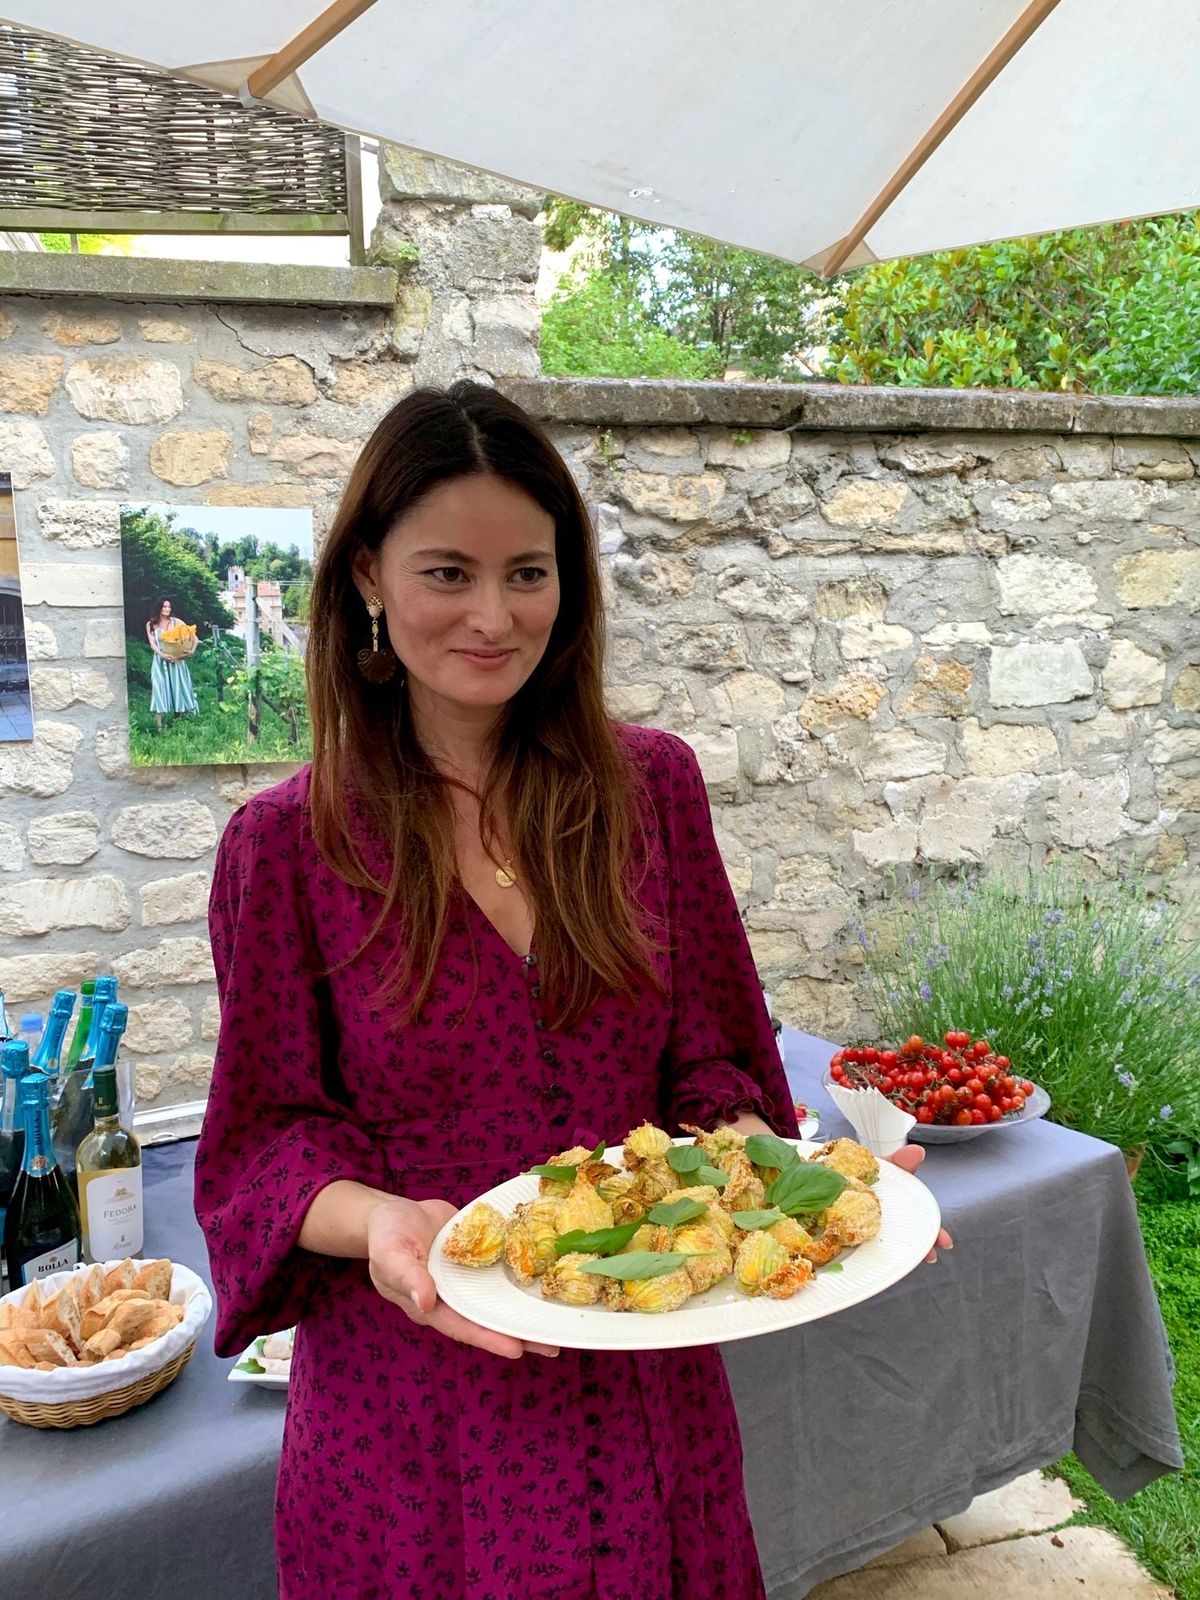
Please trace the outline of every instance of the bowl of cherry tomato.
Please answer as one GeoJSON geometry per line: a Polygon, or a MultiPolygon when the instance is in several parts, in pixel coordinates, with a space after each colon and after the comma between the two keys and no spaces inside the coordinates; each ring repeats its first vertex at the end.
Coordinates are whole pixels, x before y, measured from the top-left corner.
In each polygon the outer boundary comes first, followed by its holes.
{"type": "Polygon", "coordinates": [[[831,1059],[826,1079],[848,1089],[877,1088],[888,1100],[917,1118],[909,1138],[918,1143],[961,1142],[996,1128],[1025,1123],[1044,1116],[1052,1101],[1046,1091],[1015,1072],[1008,1058],[993,1051],[989,1043],[964,1031],[947,1031],[940,1046],[914,1034],[898,1047],[850,1046],[838,1050],[831,1059]]]}

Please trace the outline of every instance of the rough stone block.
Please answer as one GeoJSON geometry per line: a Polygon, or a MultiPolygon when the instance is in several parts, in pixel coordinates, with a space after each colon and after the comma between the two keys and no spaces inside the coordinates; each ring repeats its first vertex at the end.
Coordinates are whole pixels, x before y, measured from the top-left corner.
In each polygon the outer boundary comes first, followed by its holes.
{"type": "Polygon", "coordinates": [[[0,459],[11,476],[13,488],[24,489],[39,480],[53,477],[55,469],[54,459],[42,429],[35,423],[19,419],[0,422],[0,459]]]}
{"type": "Polygon", "coordinates": [[[89,358],[75,362],[66,374],[66,388],[76,410],[89,420],[110,421],[132,425],[163,423],[178,415],[184,406],[181,375],[174,363],[152,358],[112,356],[89,358]]]}
{"type": "Polygon", "coordinates": [[[48,798],[64,792],[73,781],[73,759],[83,736],[81,730],[73,726],[39,719],[35,726],[35,740],[30,744],[0,745],[0,791],[6,790],[39,798],[48,798]]]}
{"type": "Polygon", "coordinates": [[[72,811],[34,818],[29,824],[27,835],[31,857],[38,865],[78,865],[94,856],[100,848],[100,821],[92,812],[72,811]]]}
{"type": "Polygon", "coordinates": [[[204,500],[206,504],[251,507],[303,508],[319,504],[314,486],[293,483],[243,484],[224,483],[205,491],[204,500]]]}
{"type": "Polygon", "coordinates": [[[25,863],[25,848],[18,830],[9,823],[0,823],[0,871],[9,872],[22,870],[25,863]]]}
{"type": "Polygon", "coordinates": [[[130,481],[129,467],[130,457],[127,446],[119,434],[106,431],[97,431],[77,437],[71,445],[71,461],[73,474],[79,483],[95,489],[127,489],[130,481]]]}
{"type": "Polygon", "coordinates": [[[114,317],[77,313],[52,312],[43,319],[42,327],[47,337],[66,348],[76,348],[87,344],[104,345],[118,342],[121,336],[120,325],[114,317]]]}
{"type": "Polygon", "coordinates": [[[616,582],[646,603],[652,604],[689,595],[695,587],[696,577],[694,570],[683,560],[651,550],[644,550],[640,553],[622,552],[613,557],[612,572],[616,582]]]}
{"type": "Polygon", "coordinates": [[[970,707],[970,695],[973,679],[972,669],[964,663],[953,659],[940,660],[924,652],[913,664],[914,681],[895,701],[895,710],[902,716],[919,715],[957,718],[966,715],[970,707]]]}
{"type": "Polygon", "coordinates": [[[129,903],[121,880],[107,873],[89,878],[77,879],[36,879],[0,885],[0,924],[9,936],[27,937],[40,935],[55,929],[96,928],[109,932],[120,932],[130,921],[129,903]]]}
{"type": "Polygon", "coordinates": [[[52,630],[44,623],[32,620],[26,617],[25,627],[27,659],[30,663],[40,661],[56,659],[58,655],[57,639],[52,630]]]}
{"type": "Polygon", "coordinates": [[[1167,491],[1164,484],[1125,479],[1090,481],[1081,480],[1055,485],[1050,490],[1051,505],[1059,512],[1090,522],[1134,522],[1144,520],[1155,505],[1164,499],[1167,491]]]}
{"type": "Polygon", "coordinates": [[[181,323],[164,318],[153,317],[140,320],[139,325],[143,337],[147,342],[160,343],[193,343],[196,336],[193,329],[181,323]]]}
{"type": "Polygon", "coordinates": [[[854,577],[825,584],[819,589],[813,602],[813,615],[826,620],[837,621],[857,620],[867,622],[881,622],[886,614],[887,594],[882,584],[876,578],[854,577]]]}
{"type": "Polygon", "coordinates": [[[720,623],[694,625],[671,623],[657,629],[658,654],[660,662],[670,665],[710,671],[746,665],[748,660],[745,634],[740,624],[720,623]]]}
{"type": "Polygon", "coordinates": [[[131,767],[129,757],[128,729],[125,722],[98,729],[94,740],[97,765],[103,776],[109,779],[127,781],[154,788],[174,788],[184,780],[181,770],[167,767],[131,767]]]}
{"type": "Polygon", "coordinates": [[[0,356],[0,411],[44,416],[48,410],[52,396],[60,380],[64,363],[61,356],[27,354],[0,356]]]}
{"type": "Polygon", "coordinates": [[[876,829],[854,831],[852,836],[855,850],[869,867],[878,868],[891,864],[907,863],[915,859],[918,840],[918,830],[915,822],[909,818],[901,818],[876,829]]]}
{"type": "Polygon", "coordinates": [[[213,1055],[203,1052],[188,1052],[178,1056],[170,1069],[170,1083],[189,1087],[198,1090],[206,1090],[211,1082],[213,1066],[213,1055]]]}
{"type": "Polygon", "coordinates": [[[468,214],[461,217],[450,236],[447,263],[450,280],[454,287],[468,291],[493,285],[501,280],[535,281],[540,267],[542,241],[540,227],[528,220],[468,214]]]}
{"type": "Polygon", "coordinates": [[[269,459],[283,464],[304,477],[331,478],[341,479],[347,477],[365,442],[363,438],[344,440],[305,433],[296,433],[279,438],[268,452],[269,459]]]}
{"type": "Polygon", "coordinates": [[[1187,665],[1180,672],[1175,682],[1172,692],[1172,703],[1180,710],[1196,712],[1200,710],[1200,665],[1187,665]]]}
{"type": "Polygon", "coordinates": [[[1080,563],[1055,557],[1019,554],[1001,558],[995,566],[1000,589],[999,611],[1003,614],[1025,613],[1041,616],[1048,612],[1071,613],[1086,611],[1097,602],[1097,588],[1091,572],[1080,563]]]}
{"type": "Polygon", "coordinates": [[[128,951],[113,958],[112,969],[122,986],[135,989],[214,982],[215,976],[208,938],[182,937],[162,940],[152,947],[128,951]]]}
{"type": "MultiPolygon", "coordinates": [[[[45,538],[70,549],[86,549],[118,546],[120,539],[120,512],[118,503],[92,500],[50,499],[39,505],[37,513],[40,530],[45,538]]],[[[118,437],[94,435],[87,437],[118,437]]]]}
{"type": "Polygon", "coordinates": [[[1095,778],[1085,777],[1069,769],[1060,777],[1057,792],[1047,803],[1047,815],[1051,836],[1057,842],[1073,848],[1095,848],[1110,845],[1132,828],[1131,820],[1125,810],[1130,794],[1130,777],[1126,769],[1095,778]]]}
{"type": "Polygon", "coordinates": [[[542,205],[542,192],[515,184],[482,171],[404,147],[385,143],[381,148],[380,191],[384,201],[424,200],[462,205],[483,204],[503,204],[529,219],[536,216],[542,205]]]}
{"type": "Polygon", "coordinates": [[[1167,663],[1124,638],[1116,638],[1112,642],[1108,661],[1101,675],[1102,690],[1107,704],[1114,709],[1127,709],[1140,705],[1153,705],[1161,703],[1167,663]]]}
{"type": "Polygon", "coordinates": [[[152,442],[149,454],[150,469],[158,477],[171,484],[190,487],[227,475],[232,439],[228,432],[219,430],[180,431],[163,434],[152,442]]]}
{"type": "Polygon", "coordinates": [[[816,687],[811,691],[799,713],[802,724],[811,732],[824,732],[849,719],[865,721],[873,717],[886,696],[886,690],[875,678],[860,674],[849,674],[816,687]]]}
{"type": "Polygon", "coordinates": [[[160,804],[151,803],[125,807],[118,815],[111,829],[112,843],[130,853],[156,858],[192,858],[208,853],[217,843],[216,827],[211,811],[195,800],[184,799],[175,802],[160,804]]]}
{"type": "Polygon", "coordinates": [[[35,667],[30,674],[32,700],[35,710],[60,711],[79,703],[103,709],[113,702],[113,694],[103,674],[90,669],[35,667]]]}
{"type": "Polygon", "coordinates": [[[787,465],[791,454],[791,437],[788,433],[774,430],[754,430],[747,436],[736,437],[728,432],[716,435],[709,440],[707,455],[709,464],[746,470],[769,469],[787,465]]]}
{"type": "Polygon", "coordinates": [[[913,634],[903,627],[884,623],[849,620],[839,630],[838,644],[844,660],[850,661],[878,659],[900,654],[913,644],[913,634]]]}
{"type": "Polygon", "coordinates": [[[861,528],[884,526],[897,520],[910,496],[908,485],[900,481],[859,478],[842,480],[822,508],[826,520],[834,525],[861,528]]]}
{"type": "Polygon", "coordinates": [[[540,309],[532,297],[510,294],[476,301],[469,309],[473,331],[470,354],[477,365],[494,377],[533,376],[541,369],[537,349],[537,337],[540,324],[540,309]]]}
{"type": "Polygon", "coordinates": [[[741,672],[718,684],[711,694],[712,711],[719,722],[735,727],[759,723],[772,723],[783,715],[786,705],[786,695],[777,682],[761,674],[752,672],[741,672]]]}
{"type": "Polygon", "coordinates": [[[95,951],[66,953],[41,951],[37,954],[0,957],[0,987],[9,1003],[42,1000],[59,988],[77,989],[85,979],[93,977],[101,968],[101,956],[95,951]]]}
{"type": "Polygon", "coordinates": [[[140,887],[143,926],[158,926],[199,920],[206,915],[210,885],[208,873],[196,872],[158,880],[140,887]]]}
{"type": "Polygon", "coordinates": [[[727,567],[717,575],[715,582],[715,597],[719,603],[743,618],[763,618],[776,622],[793,623],[800,620],[808,611],[808,598],[795,584],[786,582],[772,571],[754,566],[739,565],[727,567]]]}
{"type": "Polygon", "coordinates": [[[44,604],[59,607],[120,607],[122,603],[121,569],[117,564],[102,567],[58,561],[50,562],[33,561],[22,563],[22,587],[25,606],[44,604]]]}
{"type": "Polygon", "coordinates": [[[250,402],[304,407],[317,401],[318,393],[311,369],[295,356],[283,356],[256,368],[247,369],[216,361],[196,360],[193,366],[193,379],[217,400],[228,402],[250,402]]]}
{"type": "Polygon", "coordinates": [[[663,688],[654,684],[635,684],[631,685],[608,685],[605,690],[605,699],[610,715],[618,720],[636,723],[645,723],[655,716],[662,704],[665,692],[663,688]]]}
{"type": "Polygon", "coordinates": [[[908,779],[939,773],[945,770],[946,754],[942,746],[905,728],[896,728],[871,734],[860,767],[864,779],[890,781],[908,779]]]}
{"type": "Polygon", "coordinates": [[[158,1054],[176,1050],[192,1041],[194,1033],[190,1011],[179,999],[172,997],[161,1000],[148,1002],[129,1007],[126,1033],[123,1040],[124,1046],[137,1054],[158,1054]]]}
{"type": "Polygon", "coordinates": [[[618,494],[633,510],[681,523],[694,522],[709,518],[725,496],[725,479],[720,473],[709,471],[699,474],[666,475],[627,470],[618,479],[618,494]]]}
{"type": "Polygon", "coordinates": [[[95,618],[88,621],[83,642],[83,654],[85,658],[123,658],[125,654],[125,635],[121,620],[114,618],[95,618]]]}
{"type": "Polygon", "coordinates": [[[1034,772],[1052,770],[1059,760],[1059,746],[1051,729],[1036,725],[996,724],[986,729],[975,719],[966,719],[963,724],[963,744],[969,771],[973,776],[998,777],[1020,772],[1034,772]]]}
{"type": "Polygon", "coordinates": [[[1060,703],[1091,696],[1093,689],[1092,673],[1077,642],[1070,640],[1028,642],[1009,647],[994,647],[992,652],[989,693],[994,706],[1024,707],[1060,703]]]}
{"type": "Polygon", "coordinates": [[[706,786],[712,791],[727,795],[736,792],[740,769],[736,731],[725,729],[717,733],[682,734],[681,736],[696,754],[706,786]]]}
{"type": "Polygon", "coordinates": [[[1184,604],[1191,612],[1200,611],[1200,550],[1145,550],[1118,557],[1114,563],[1117,597],[1120,603],[1130,609],[1184,604]]]}
{"type": "Polygon", "coordinates": [[[220,1027],[220,1006],[219,999],[215,996],[210,996],[204,1002],[201,1013],[200,1036],[203,1041],[212,1042],[218,1040],[220,1027]]]}

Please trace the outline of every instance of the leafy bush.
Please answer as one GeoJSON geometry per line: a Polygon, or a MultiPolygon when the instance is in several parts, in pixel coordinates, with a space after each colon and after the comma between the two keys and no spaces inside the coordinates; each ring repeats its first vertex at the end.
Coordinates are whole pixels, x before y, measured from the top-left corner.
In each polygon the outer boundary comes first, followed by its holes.
{"type": "Polygon", "coordinates": [[[704,352],[684,343],[654,325],[638,299],[624,296],[619,285],[595,270],[578,281],[567,278],[544,311],[539,347],[543,372],[557,376],[663,377],[693,379],[714,376],[704,352]]]}
{"type": "Polygon", "coordinates": [[[210,625],[229,627],[234,621],[221,599],[219,582],[185,532],[175,528],[176,514],[141,508],[123,509],[121,523],[125,629],[129,637],[145,640],[145,624],[150,618],[156,601],[163,595],[171,599],[174,616],[204,630],[210,625]]]}
{"type": "Polygon", "coordinates": [[[967,1029],[1012,1059],[1015,1069],[1045,1087],[1053,1099],[1053,1119],[1128,1149],[1157,1149],[1200,1135],[1200,970],[1180,930],[1187,910],[1151,892],[1136,875],[1092,884],[1077,869],[1056,865],[1018,881],[999,875],[972,883],[936,881],[928,891],[891,892],[873,936],[859,928],[880,1036],[900,1040],[914,1032],[938,1041],[948,1029],[967,1029]]]}

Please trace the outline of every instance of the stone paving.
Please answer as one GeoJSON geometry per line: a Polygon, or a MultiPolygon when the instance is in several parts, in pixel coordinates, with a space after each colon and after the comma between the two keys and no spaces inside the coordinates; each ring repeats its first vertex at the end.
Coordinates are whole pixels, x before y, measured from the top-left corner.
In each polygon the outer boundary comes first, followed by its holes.
{"type": "MultiPolygon", "coordinates": [[[[1062,1527],[1081,1508],[1063,1483],[1034,1472],[974,1501],[965,1512],[923,1531],[861,1569],[822,1584],[810,1592],[809,1600],[966,1600],[987,1595],[987,1600],[1057,1600],[1085,1595],[1091,1600],[1171,1600],[1171,1592],[1140,1568],[1131,1552],[1109,1531],[1090,1527],[1062,1527]]],[[[790,1589],[772,1592],[771,1600],[791,1600],[790,1589]]]]}

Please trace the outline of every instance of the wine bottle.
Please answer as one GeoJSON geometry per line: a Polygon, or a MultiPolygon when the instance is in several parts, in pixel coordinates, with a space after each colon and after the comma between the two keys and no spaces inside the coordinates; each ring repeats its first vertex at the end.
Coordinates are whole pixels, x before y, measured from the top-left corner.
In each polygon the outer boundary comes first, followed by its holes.
{"type": "MultiPolygon", "coordinates": [[[[87,1063],[90,1069],[94,1064],[99,1043],[101,1025],[108,1006],[116,1001],[117,993],[117,978],[109,976],[102,976],[94,980],[94,988],[91,1027],[89,1035],[84,1047],[82,1061],[87,1063]]],[[[87,1088],[91,1088],[90,1073],[87,1088]]]]}
{"type": "Polygon", "coordinates": [[[95,986],[94,980],[87,980],[81,984],[81,1004],[80,1013],[67,1057],[66,1070],[68,1074],[74,1070],[82,1057],[84,1047],[90,1035],[92,1019],[94,990],[95,986]]]}
{"type": "Polygon", "coordinates": [[[31,1069],[41,1071],[54,1083],[62,1072],[62,1046],[75,1002],[74,990],[58,990],[51,1006],[50,1013],[37,1048],[30,1058],[31,1069]]]}
{"type": "Polygon", "coordinates": [[[18,1089],[20,1077],[29,1071],[27,1049],[22,1041],[10,1041],[0,1046],[0,1153],[0,1245],[3,1240],[5,1214],[21,1169],[24,1144],[24,1128],[23,1115],[18,1113],[18,1089]]]}
{"type": "Polygon", "coordinates": [[[19,1109],[24,1115],[25,1139],[21,1169],[5,1220],[4,1248],[11,1288],[17,1288],[59,1271],[75,1267],[80,1258],[81,1232],[79,1213],[72,1188],[56,1162],[51,1139],[49,1112],[49,1080],[40,1072],[28,1070],[19,1083],[19,1109]]]}
{"type": "Polygon", "coordinates": [[[5,1042],[12,1038],[16,1037],[16,1032],[12,1027],[6,1009],[4,991],[0,988],[0,1043],[5,1042]]]}
{"type": "Polygon", "coordinates": [[[79,1144],[75,1164],[82,1224],[84,1260],[98,1262],[140,1255],[143,1243],[142,1177],[140,1147],[133,1133],[120,1125],[115,1062],[119,1041],[126,1025],[127,1008],[118,1002],[107,1009],[94,1070],[95,1118],[93,1131],[79,1144]]]}

